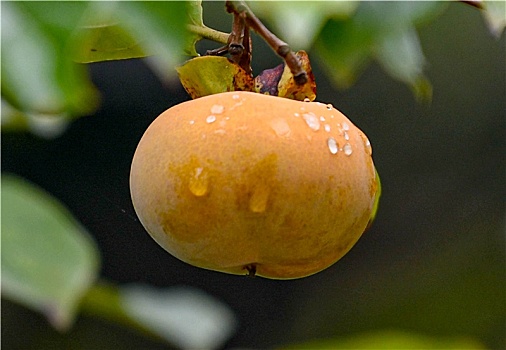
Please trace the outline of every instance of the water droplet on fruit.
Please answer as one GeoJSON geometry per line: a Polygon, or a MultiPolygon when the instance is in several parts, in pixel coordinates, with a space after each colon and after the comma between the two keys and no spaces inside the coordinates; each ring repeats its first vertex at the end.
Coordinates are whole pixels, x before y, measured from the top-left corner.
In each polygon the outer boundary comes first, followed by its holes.
{"type": "Polygon", "coordinates": [[[232,95],[232,98],[235,100],[237,100],[241,97],[237,94],[233,94],[235,95],[232,95]]]}
{"type": "Polygon", "coordinates": [[[216,116],[214,115],[210,115],[206,118],[206,122],[208,123],[212,123],[216,121],[216,116]]]}
{"type": "Polygon", "coordinates": [[[320,123],[318,119],[314,113],[310,112],[311,113],[305,113],[303,114],[303,118],[308,126],[314,131],[318,131],[320,128],[320,123]]]}
{"type": "Polygon", "coordinates": [[[328,110],[332,110],[333,109],[333,105],[329,103],[329,105],[328,103],[326,107],[328,110]]]}
{"type": "Polygon", "coordinates": [[[199,197],[203,196],[207,194],[209,189],[209,178],[207,173],[203,167],[198,167],[193,170],[193,172],[190,177],[189,182],[189,189],[195,196],[199,197]]]}
{"type": "Polygon", "coordinates": [[[327,132],[330,132],[331,128],[329,124],[325,124],[324,126],[324,130],[327,132]]]}
{"type": "Polygon", "coordinates": [[[194,120],[190,120],[189,123],[191,125],[192,125],[196,122],[194,120]]]}
{"type": "Polygon", "coordinates": [[[327,141],[327,144],[329,149],[332,154],[337,154],[339,149],[337,141],[332,137],[329,137],[327,141]]]}
{"type": "Polygon", "coordinates": [[[263,213],[266,209],[270,191],[269,187],[264,183],[258,183],[252,194],[250,198],[249,205],[249,209],[253,212],[258,213],[263,213]]]}
{"type": "Polygon", "coordinates": [[[310,99],[306,97],[305,99],[304,97],[304,102],[310,102],[310,99]]]}
{"type": "Polygon", "coordinates": [[[272,129],[273,129],[278,136],[283,137],[287,137],[291,134],[291,130],[289,126],[285,120],[281,118],[277,118],[273,120],[272,120],[270,124],[272,129]]]}
{"type": "Polygon", "coordinates": [[[224,109],[224,106],[220,105],[213,105],[211,108],[210,112],[213,114],[219,114],[223,113],[224,109]]]}
{"type": "Polygon", "coordinates": [[[346,141],[348,141],[350,139],[349,135],[347,131],[344,131],[343,136],[346,141]]]}
{"type": "Polygon", "coordinates": [[[366,152],[368,155],[372,155],[372,149],[371,144],[369,140],[365,135],[361,133],[360,135],[364,143],[365,148],[366,152]]]}
{"type": "Polygon", "coordinates": [[[345,155],[350,156],[352,153],[353,152],[352,147],[349,143],[346,143],[343,147],[343,151],[345,155]]]}
{"type": "Polygon", "coordinates": [[[350,127],[348,123],[344,122],[343,121],[342,128],[344,131],[349,131],[350,129],[350,127]]]}
{"type": "Polygon", "coordinates": [[[300,114],[298,113],[294,113],[295,118],[296,117],[300,117],[300,114]]]}
{"type": "Polygon", "coordinates": [[[324,116],[320,116],[319,120],[320,118],[320,121],[325,122],[325,117],[324,116]]]}

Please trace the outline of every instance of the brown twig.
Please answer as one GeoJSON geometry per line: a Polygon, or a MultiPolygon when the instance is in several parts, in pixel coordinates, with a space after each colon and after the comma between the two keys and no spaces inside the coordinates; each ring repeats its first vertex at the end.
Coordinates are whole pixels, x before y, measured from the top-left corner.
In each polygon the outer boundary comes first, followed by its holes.
{"type": "Polygon", "coordinates": [[[483,3],[483,1],[479,0],[459,0],[459,2],[466,4],[479,9],[481,10],[484,8],[483,3]]]}
{"type": "Polygon", "coordinates": [[[277,37],[264,26],[262,22],[258,19],[244,2],[245,1],[240,1],[226,0],[226,8],[229,13],[233,13],[235,17],[239,16],[243,17],[246,24],[246,30],[249,27],[259,34],[279,56],[284,59],[294,77],[296,84],[301,85],[305,84],[308,79],[307,73],[305,71],[302,67],[298,58],[288,45],[277,37]]]}

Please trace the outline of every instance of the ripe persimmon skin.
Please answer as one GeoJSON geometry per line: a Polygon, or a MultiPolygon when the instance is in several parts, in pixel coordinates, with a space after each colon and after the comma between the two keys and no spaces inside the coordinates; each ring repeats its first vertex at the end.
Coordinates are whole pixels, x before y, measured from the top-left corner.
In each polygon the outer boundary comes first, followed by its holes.
{"type": "Polygon", "coordinates": [[[247,274],[247,269],[256,268],[256,275],[278,279],[300,278],[321,271],[334,263],[350,250],[364,231],[371,215],[378,186],[369,142],[364,134],[341,113],[331,106],[315,102],[303,102],[247,92],[229,92],[204,97],[179,104],[163,112],[148,128],[139,143],[132,162],[130,181],[132,200],[139,219],[148,232],[163,248],[176,257],[195,266],[235,274],[247,274]]]}

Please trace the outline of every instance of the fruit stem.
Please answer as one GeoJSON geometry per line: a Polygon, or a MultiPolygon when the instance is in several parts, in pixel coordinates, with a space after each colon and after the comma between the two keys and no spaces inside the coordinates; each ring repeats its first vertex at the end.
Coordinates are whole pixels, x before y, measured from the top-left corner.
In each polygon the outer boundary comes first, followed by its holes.
{"type": "Polygon", "coordinates": [[[246,266],[245,267],[245,268],[248,272],[248,277],[255,277],[256,273],[256,266],[255,264],[251,264],[246,266]]]}
{"type": "Polygon", "coordinates": [[[210,28],[204,25],[205,26],[199,26],[191,24],[187,24],[187,29],[191,32],[205,39],[211,40],[219,43],[226,44],[228,43],[229,34],[210,28]]]}
{"type": "Polygon", "coordinates": [[[226,7],[227,11],[236,15],[243,16],[246,24],[263,38],[275,52],[278,55],[284,59],[292,74],[297,85],[303,85],[308,81],[308,77],[299,60],[295,53],[290,49],[289,45],[281,40],[266,28],[263,24],[254,14],[244,1],[228,0],[226,2],[226,7]]]}

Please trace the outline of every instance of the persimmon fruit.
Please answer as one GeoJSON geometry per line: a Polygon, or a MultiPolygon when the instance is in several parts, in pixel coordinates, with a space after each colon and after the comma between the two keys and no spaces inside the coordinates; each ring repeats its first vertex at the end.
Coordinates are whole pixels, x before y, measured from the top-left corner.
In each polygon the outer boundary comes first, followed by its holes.
{"type": "Polygon", "coordinates": [[[379,194],[379,182],[372,159],[371,145],[365,134],[332,105],[316,102],[305,102],[255,93],[235,91],[210,95],[176,105],[163,112],[148,128],[140,140],[131,165],[130,185],[133,204],[142,224],[155,241],[171,254],[183,261],[199,267],[234,274],[251,274],[276,279],[290,279],[308,276],[329,267],[349,251],[365,230],[374,213],[379,194]]]}

